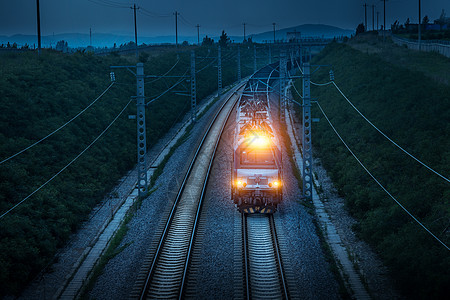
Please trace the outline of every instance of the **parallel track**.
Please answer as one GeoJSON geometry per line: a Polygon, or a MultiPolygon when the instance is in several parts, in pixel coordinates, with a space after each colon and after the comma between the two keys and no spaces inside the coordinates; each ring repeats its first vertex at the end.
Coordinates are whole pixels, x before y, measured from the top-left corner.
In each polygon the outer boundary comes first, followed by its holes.
{"type": "Polygon", "coordinates": [[[182,298],[192,249],[203,199],[210,172],[219,141],[229,116],[238,99],[236,93],[232,93],[219,110],[213,119],[201,141],[179,190],[165,226],[151,264],[146,272],[145,280],[136,284],[131,298],[148,299],[156,298],[165,299],[182,298]]]}
{"type": "Polygon", "coordinates": [[[289,299],[286,280],[282,264],[278,243],[278,239],[273,215],[252,215],[242,214],[242,237],[243,245],[245,285],[244,292],[245,299],[289,299]]]}

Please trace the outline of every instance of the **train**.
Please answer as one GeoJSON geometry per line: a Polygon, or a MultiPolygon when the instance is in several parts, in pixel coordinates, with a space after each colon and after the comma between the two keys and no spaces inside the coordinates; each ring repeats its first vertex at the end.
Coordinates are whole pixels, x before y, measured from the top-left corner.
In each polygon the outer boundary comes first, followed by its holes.
{"type": "Polygon", "coordinates": [[[254,77],[247,82],[237,105],[236,118],[236,123],[233,146],[233,157],[231,181],[231,192],[234,203],[241,213],[254,214],[258,213],[269,214],[276,212],[278,204],[282,201],[283,190],[282,171],[282,157],[281,146],[274,128],[270,108],[268,84],[264,85],[262,81],[254,77]]]}

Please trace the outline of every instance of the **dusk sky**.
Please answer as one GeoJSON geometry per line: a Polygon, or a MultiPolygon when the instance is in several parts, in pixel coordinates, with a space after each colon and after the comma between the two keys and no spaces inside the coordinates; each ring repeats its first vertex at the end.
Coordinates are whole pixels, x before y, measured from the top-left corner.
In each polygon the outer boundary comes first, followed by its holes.
{"type": "MultiPolygon", "coordinates": [[[[272,30],[272,22],[277,23],[277,29],[304,24],[325,24],[354,30],[358,24],[364,21],[364,3],[368,3],[368,22],[370,29],[372,22],[372,4],[376,4],[375,11],[380,11],[379,24],[383,23],[383,2],[374,0],[322,0],[318,1],[290,0],[166,0],[149,1],[139,0],[134,1],[122,0],[40,0],[41,20],[41,29],[42,35],[65,33],[89,33],[90,26],[93,33],[109,33],[134,35],[133,11],[129,8],[135,3],[140,8],[137,15],[139,34],[145,36],[174,35],[175,22],[173,14],[176,9],[180,14],[178,21],[180,35],[197,35],[195,24],[200,24],[201,34],[218,35],[223,29],[230,35],[243,35],[243,22],[247,23],[246,34],[258,33],[272,30]]],[[[0,0],[0,35],[27,34],[36,34],[36,0],[0,0]]],[[[387,12],[387,25],[398,19],[403,24],[409,16],[412,22],[418,21],[418,0],[390,0],[386,2],[387,12]]],[[[431,21],[438,18],[444,8],[450,17],[450,0],[430,0],[422,2],[422,16],[428,15],[431,21]]]]}

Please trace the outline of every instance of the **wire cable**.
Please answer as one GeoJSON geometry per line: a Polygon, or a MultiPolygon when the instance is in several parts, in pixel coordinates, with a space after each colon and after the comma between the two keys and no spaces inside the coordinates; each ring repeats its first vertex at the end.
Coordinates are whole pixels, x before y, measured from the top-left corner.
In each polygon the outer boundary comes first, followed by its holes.
{"type": "Polygon", "coordinates": [[[170,91],[183,81],[185,80],[185,77],[183,77],[187,74],[188,70],[187,70],[177,82],[166,90],[145,104],[148,105],[157,100],[170,91]]]}
{"type": "Polygon", "coordinates": [[[319,102],[316,102],[320,110],[335,133],[347,149],[356,160],[361,166],[370,176],[383,190],[387,195],[394,200],[396,204],[400,206],[409,216],[427,232],[433,237],[448,250],[450,251],[449,247],[435,235],[422,223],[412,214],[393,196],[377,179],[366,167],[358,158],[343,139],[331,122],[321,106],[319,102]]]}
{"type": "Polygon", "coordinates": [[[424,163],[406,150],[390,138],[382,131],[378,128],[367,118],[359,111],[356,107],[345,95],[336,84],[333,80],[332,82],[335,87],[351,106],[359,113],[361,117],[365,120],[375,129],[388,140],[406,154],[412,158],[417,162],[429,170],[443,179],[449,183],[450,183],[450,179],[447,178],[424,163]]]}
{"type": "Polygon", "coordinates": [[[60,174],[65,170],[72,164],[80,157],[89,149],[94,145],[94,143],[104,135],[126,109],[133,99],[131,99],[120,112],[113,120],[95,139],[81,152],[59,171],[55,174],[43,184],[27,196],[22,200],[9,209],[0,216],[0,220],[1,219],[27,200],[44,187],[60,174]]]}
{"type": "Polygon", "coordinates": [[[76,119],[100,99],[115,83],[116,82],[112,82],[97,98],[81,111],[71,119],[67,122],[46,136],[37,141],[31,145],[25,148],[13,155],[1,161],[0,160],[0,165],[19,155],[33,147],[42,142],[51,136],[56,133],[76,119]]]}
{"type": "Polygon", "coordinates": [[[326,86],[333,83],[333,81],[332,81],[325,83],[317,83],[310,81],[310,83],[316,86],[326,86]]]}
{"type": "Polygon", "coordinates": [[[303,99],[303,96],[298,92],[297,88],[296,88],[294,83],[292,83],[292,85],[294,88],[294,89],[300,98],[303,99]]]}
{"type": "Polygon", "coordinates": [[[180,59],[178,59],[174,65],[165,73],[159,77],[155,79],[148,82],[145,82],[145,84],[149,84],[155,82],[159,80],[165,76],[173,70],[178,63],[179,63],[180,59]]]}
{"type": "Polygon", "coordinates": [[[199,73],[214,63],[217,59],[218,58],[214,58],[212,61],[201,69],[195,72],[197,73],[195,74],[199,73]]]}
{"type": "Polygon", "coordinates": [[[129,8],[129,6],[127,6],[123,3],[115,2],[115,1],[97,0],[88,0],[89,2],[108,7],[119,8],[129,8]]]}

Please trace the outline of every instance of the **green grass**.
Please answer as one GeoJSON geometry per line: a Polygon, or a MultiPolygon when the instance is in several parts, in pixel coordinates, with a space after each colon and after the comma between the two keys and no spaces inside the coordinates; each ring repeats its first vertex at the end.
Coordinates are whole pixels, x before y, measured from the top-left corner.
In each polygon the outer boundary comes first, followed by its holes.
{"type": "MultiPolygon", "coordinates": [[[[404,58],[404,62],[390,62],[401,55],[408,56],[409,50],[395,47],[393,54],[389,55],[389,49],[383,49],[376,53],[376,40],[373,51],[354,50],[357,40],[349,42],[351,46],[344,44],[331,44],[314,59],[313,64],[332,65],[335,72],[336,83],[352,102],[377,126],[398,143],[442,174],[450,174],[450,119],[448,113],[450,109],[450,87],[421,71],[410,71],[417,65],[423,69],[434,68],[426,65],[448,62],[447,58],[431,53],[412,52],[413,58],[404,58]],[[416,58],[426,56],[424,63],[416,58]]],[[[380,188],[359,165],[338,139],[326,121],[323,119],[312,128],[314,148],[339,192],[345,199],[346,208],[360,222],[355,227],[359,236],[370,244],[381,257],[398,287],[407,296],[413,298],[435,297],[440,298],[447,294],[450,281],[450,258],[447,251],[417,224],[388,196],[380,188]]],[[[311,95],[317,98],[333,124],[349,146],[372,173],[403,205],[446,243],[450,244],[450,236],[446,230],[450,216],[450,190],[447,184],[412,160],[379,134],[357,114],[333,86],[312,87],[311,95]]],[[[328,70],[320,70],[311,78],[316,82],[328,82],[328,70]]],[[[321,116],[320,110],[313,106],[312,116],[321,116]]],[[[370,42],[360,41],[364,48],[370,42]]]]}

